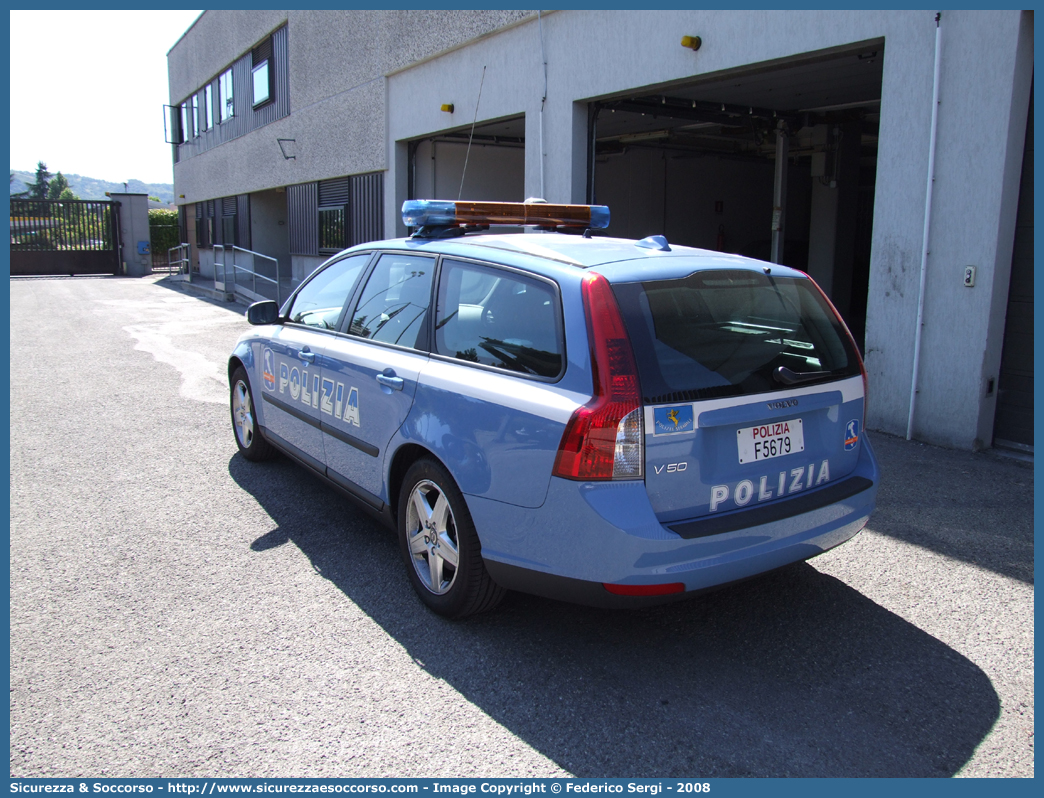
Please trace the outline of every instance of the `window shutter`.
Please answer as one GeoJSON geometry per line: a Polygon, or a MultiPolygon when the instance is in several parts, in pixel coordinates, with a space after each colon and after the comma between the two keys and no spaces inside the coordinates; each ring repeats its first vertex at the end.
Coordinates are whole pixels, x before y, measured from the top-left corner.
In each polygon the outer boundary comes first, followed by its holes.
{"type": "Polygon", "coordinates": [[[273,49],[272,42],[272,38],[268,37],[252,49],[252,67],[255,67],[264,61],[272,58],[273,49]]]}

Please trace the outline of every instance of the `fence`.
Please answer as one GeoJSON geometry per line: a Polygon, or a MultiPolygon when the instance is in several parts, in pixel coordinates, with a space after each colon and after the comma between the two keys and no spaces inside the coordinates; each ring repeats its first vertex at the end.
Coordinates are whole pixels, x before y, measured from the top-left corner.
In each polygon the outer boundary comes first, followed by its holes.
{"type": "Polygon", "coordinates": [[[118,247],[118,206],[110,201],[76,200],[61,201],[12,199],[10,204],[11,274],[115,274],[119,268],[118,247]]]}

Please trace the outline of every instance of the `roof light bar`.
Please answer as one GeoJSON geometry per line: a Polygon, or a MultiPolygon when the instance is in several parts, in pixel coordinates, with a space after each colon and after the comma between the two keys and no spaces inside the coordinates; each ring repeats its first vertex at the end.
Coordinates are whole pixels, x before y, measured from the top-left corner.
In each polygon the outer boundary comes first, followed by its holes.
{"type": "Polygon", "coordinates": [[[430,200],[406,200],[402,207],[402,218],[405,225],[415,227],[472,225],[479,224],[554,226],[600,229],[609,227],[610,213],[608,206],[509,202],[485,202],[430,200]]]}

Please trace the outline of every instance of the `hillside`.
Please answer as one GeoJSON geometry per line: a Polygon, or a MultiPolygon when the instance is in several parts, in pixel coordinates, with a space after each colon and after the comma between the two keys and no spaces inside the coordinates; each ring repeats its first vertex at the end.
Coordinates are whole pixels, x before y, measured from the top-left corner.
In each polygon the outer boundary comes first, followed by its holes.
{"type": "MultiPolygon", "coordinates": [[[[69,173],[62,171],[72,190],[80,199],[105,199],[105,192],[115,192],[144,193],[150,196],[158,197],[161,202],[170,203],[174,202],[173,185],[148,183],[137,180],[129,180],[125,189],[123,183],[111,182],[69,173]]],[[[35,172],[11,170],[15,178],[10,184],[10,194],[26,191],[26,185],[35,181],[35,172]]]]}

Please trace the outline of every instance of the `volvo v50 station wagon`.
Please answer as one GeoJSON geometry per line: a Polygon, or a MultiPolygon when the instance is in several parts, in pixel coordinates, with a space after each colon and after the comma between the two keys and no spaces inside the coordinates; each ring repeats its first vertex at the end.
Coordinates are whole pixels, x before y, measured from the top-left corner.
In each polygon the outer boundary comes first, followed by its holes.
{"type": "Polygon", "coordinates": [[[806,274],[778,265],[670,244],[659,235],[639,242],[590,235],[609,222],[605,206],[411,201],[402,206],[405,224],[419,229],[409,238],[355,246],[326,261],[279,309],[274,302],[255,303],[246,313],[254,328],[240,339],[229,361],[232,420],[239,449],[248,460],[263,460],[278,450],[341,489],[397,532],[409,578],[422,601],[439,614],[455,617],[490,609],[511,589],[593,605],[632,606],[669,600],[812,557],[855,536],[873,511],[879,470],[864,431],[866,374],[851,335],[828,300],[806,274]],[[531,225],[540,229],[522,234],[485,235],[489,224],[531,225]]]}

